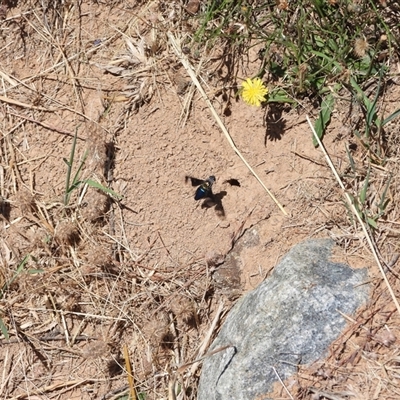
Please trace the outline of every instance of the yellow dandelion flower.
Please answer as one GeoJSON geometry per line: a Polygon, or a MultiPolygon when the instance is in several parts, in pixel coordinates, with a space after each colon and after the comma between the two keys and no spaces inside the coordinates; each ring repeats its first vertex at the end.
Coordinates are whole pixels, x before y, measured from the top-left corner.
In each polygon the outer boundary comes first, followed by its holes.
{"type": "Polygon", "coordinates": [[[266,100],[265,96],[267,95],[268,89],[264,85],[260,78],[251,79],[247,78],[242,84],[241,95],[244,101],[250,105],[255,106],[260,106],[262,102],[266,100]]]}

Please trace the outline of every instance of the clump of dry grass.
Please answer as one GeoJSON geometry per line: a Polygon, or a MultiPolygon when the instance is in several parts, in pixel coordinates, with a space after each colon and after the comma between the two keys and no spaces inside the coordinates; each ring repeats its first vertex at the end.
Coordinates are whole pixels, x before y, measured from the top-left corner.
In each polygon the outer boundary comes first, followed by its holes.
{"type": "Polygon", "coordinates": [[[82,354],[84,358],[89,360],[99,358],[106,357],[109,352],[108,344],[103,341],[99,340],[94,342],[90,343],[83,349],[82,354]]]}
{"type": "Polygon", "coordinates": [[[92,223],[104,218],[109,206],[108,197],[101,191],[93,189],[89,189],[85,196],[85,201],[80,211],[81,216],[92,223]]]}
{"type": "Polygon", "coordinates": [[[35,200],[35,196],[27,190],[25,189],[18,193],[18,197],[16,201],[22,212],[24,214],[36,213],[37,210],[35,200]]]}
{"type": "Polygon", "coordinates": [[[70,246],[77,245],[80,239],[78,227],[73,223],[69,221],[61,221],[56,228],[55,233],[55,240],[61,245],[65,245],[70,246]]]}
{"type": "Polygon", "coordinates": [[[99,244],[88,244],[89,249],[87,255],[87,261],[90,266],[96,267],[105,268],[113,264],[113,260],[112,255],[110,251],[106,246],[106,244],[103,245],[99,244]]]}
{"type": "Polygon", "coordinates": [[[167,343],[169,339],[170,330],[169,326],[170,324],[168,316],[165,312],[155,314],[151,320],[145,322],[143,326],[142,331],[144,335],[149,341],[152,346],[156,349],[163,345],[167,343]]]}
{"type": "Polygon", "coordinates": [[[171,310],[180,324],[188,324],[194,316],[194,310],[195,312],[194,304],[186,297],[182,295],[178,295],[173,301],[171,305],[171,310]]]}

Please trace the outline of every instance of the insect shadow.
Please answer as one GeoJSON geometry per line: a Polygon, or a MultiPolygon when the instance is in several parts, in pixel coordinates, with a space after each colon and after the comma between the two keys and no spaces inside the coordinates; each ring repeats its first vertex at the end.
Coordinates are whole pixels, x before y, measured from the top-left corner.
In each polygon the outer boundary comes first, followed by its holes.
{"type": "Polygon", "coordinates": [[[190,179],[192,186],[198,186],[196,190],[194,198],[197,202],[197,200],[205,199],[200,208],[208,208],[215,207],[216,214],[224,218],[225,214],[224,208],[222,204],[222,199],[227,193],[226,191],[222,191],[218,193],[213,193],[212,188],[215,181],[215,176],[211,176],[204,180],[196,178],[190,176],[186,176],[185,179],[186,183],[190,179]]]}
{"type": "Polygon", "coordinates": [[[219,192],[214,194],[213,192],[212,197],[205,199],[201,206],[202,209],[207,208],[205,209],[214,207],[214,209],[216,213],[219,217],[225,217],[225,211],[222,202],[223,197],[225,197],[227,193],[226,191],[221,191],[219,192]]]}

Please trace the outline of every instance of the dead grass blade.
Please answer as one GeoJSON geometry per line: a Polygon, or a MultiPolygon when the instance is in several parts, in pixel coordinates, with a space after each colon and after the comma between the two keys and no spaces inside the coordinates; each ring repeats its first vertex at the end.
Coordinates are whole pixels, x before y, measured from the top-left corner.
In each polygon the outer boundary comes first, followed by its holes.
{"type": "Polygon", "coordinates": [[[50,112],[54,111],[53,109],[49,109],[32,105],[27,104],[4,96],[0,96],[0,102],[2,102],[19,106],[25,108],[27,108],[42,111],[50,112]]]}
{"type": "Polygon", "coordinates": [[[210,352],[206,354],[202,357],[195,360],[187,363],[179,367],[177,371],[179,373],[183,372],[187,367],[196,363],[199,363],[208,357],[218,353],[227,349],[234,346],[229,344],[229,345],[224,346],[217,348],[210,352]]]}
{"type": "MultiPolygon", "coordinates": [[[[205,351],[205,350],[209,345],[209,343],[216,328],[218,322],[223,311],[225,306],[223,301],[221,301],[217,310],[213,321],[208,331],[208,332],[201,345],[198,352],[198,355],[201,359],[205,351]]],[[[195,373],[199,365],[199,363],[194,363],[190,371],[192,377],[195,373]]]]}
{"type": "Polygon", "coordinates": [[[65,388],[65,391],[68,391],[78,386],[89,382],[91,380],[85,379],[81,380],[74,380],[55,384],[46,386],[42,388],[36,389],[38,390],[33,390],[28,393],[24,393],[11,398],[9,399],[11,400],[15,400],[27,398],[31,398],[34,395],[42,395],[49,392],[52,392],[61,388],[65,388]]]}
{"type": "Polygon", "coordinates": [[[125,362],[125,366],[127,371],[127,375],[130,392],[130,396],[132,400],[137,400],[136,390],[135,390],[134,386],[134,382],[129,355],[129,353],[126,344],[124,344],[123,349],[123,353],[125,362]]]}
{"type": "Polygon", "coordinates": [[[243,156],[238,149],[234,143],[229,133],[220,118],[208,97],[197,78],[194,69],[190,63],[187,58],[183,53],[180,46],[170,31],[167,34],[174,50],[177,56],[184,67],[188,73],[193,82],[196,86],[200,93],[210,110],[212,114],[226,138],[229,144],[253,175],[258,181],[271,198],[280,209],[284,215],[288,215],[286,211],[283,207],[269,190],[243,156]]]}
{"type": "Polygon", "coordinates": [[[350,196],[347,192],[325,148],[319,138],[308,116],[306,117],[307,121],[314,136],[314,137],[325,156],[327,162],[331,169],[345,196],[347,202],[354,215],[357,219],[362,228],[363,232],[376,262],[390,294],[400,316],[400,306],[398,301],[391,286],[385,273],[372,240],[368,231],[366,227],[358,213],[352,200],[350,196]]]}
{"type": "Polygon", "coordinates": [[[293,396],[292,396],[287,387],[278,373],[274,366],[272,366],[272,368],[275,374],[280,382],[286,393],[287,393],[291,400],[294,400],[293,396]]]}
{"type": "MultiPolygon", "coordinates": [[[[73,138],[74,137],[74,133],[72,132],[66,131],[62,129],[55,126],[50,125],[36,119],[31,118],[28,116],[23,115],[10,112],[8,112],[8,114],[24,119],[39,125],[51,131],[57,132],[61,134],[69,136],[73,138]]],[[[84,139],[78,136],[77,138],[81,140],[83,140],[84,139]]]]}

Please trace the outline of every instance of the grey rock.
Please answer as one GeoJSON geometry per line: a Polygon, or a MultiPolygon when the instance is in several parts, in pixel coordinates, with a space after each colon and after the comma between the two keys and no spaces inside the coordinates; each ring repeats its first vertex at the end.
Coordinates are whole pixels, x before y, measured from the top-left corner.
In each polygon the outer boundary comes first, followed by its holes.
{"type": "Polygon", "coordinates": [[[328,347],[340,334],[347,323],[339,312],[350,315],[361,305],[368,300],[369,286],[361,284],[367,279],[367,269],[355,270],[346,265],[329,261],[333,241],[326,239],[304,241],[291,249],[274,270],[271,276],[254,290],[238,301],[229,314],[218,336],[212,345],[210,351],[229,345],[230,347],[206,358],[203,365],[199,386],[198,400],[236,400],[252,400],[264,396],[272,390],[272,384],[278,380],[274,368],[282,379],[286,379],[296,372],[296,365],[309,364],[323,357],[328,347]]]}

